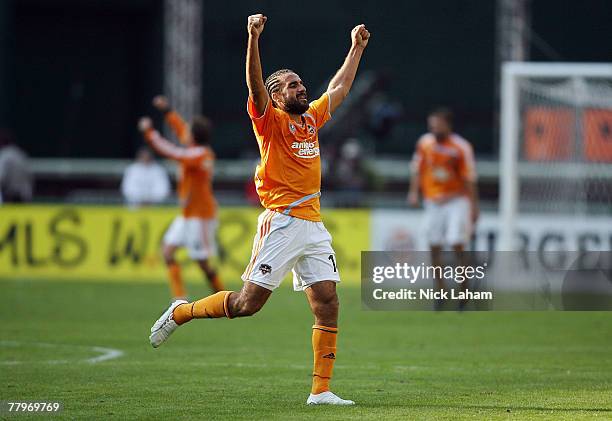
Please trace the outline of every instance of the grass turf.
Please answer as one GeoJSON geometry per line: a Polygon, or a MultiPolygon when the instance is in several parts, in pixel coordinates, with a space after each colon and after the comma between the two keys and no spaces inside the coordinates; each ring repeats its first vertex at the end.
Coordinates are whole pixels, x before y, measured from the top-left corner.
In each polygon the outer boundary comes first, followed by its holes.
{"type": "MultiPolygon", "coordinates": [[[[341,304],[339,346],[333,388],[340,396],[356,400],[356,407],[307,407],[304,403],[309,392],[312,355],[310,341],[312,319],[303,294],[293,292],[285,286],[275,292],[263,310],[253,318],[236,320],[198,320],[181,327],[165,345],[155,351],[148,343],[148,330],[167,302],[167,286],[155,284],[1,281],[0,400],[46,400],[63,402],[65,408],[58,418],[77,419],[396,419],[552,419],[612,419],[612,313],[592,312],[577,313],[569,312],[498,313],[362,312],[358,288],[346,285],[339,289],[341,304]],[[118,358],[93,364],[85,360],[99,355],[91,346],[119,349],[126,354],[118,358]]],[[[191,287],[195,295],[207,295],[205,287],[191,287]]],[[[3,413],[0,418],[27,419],[3,413]]]]}

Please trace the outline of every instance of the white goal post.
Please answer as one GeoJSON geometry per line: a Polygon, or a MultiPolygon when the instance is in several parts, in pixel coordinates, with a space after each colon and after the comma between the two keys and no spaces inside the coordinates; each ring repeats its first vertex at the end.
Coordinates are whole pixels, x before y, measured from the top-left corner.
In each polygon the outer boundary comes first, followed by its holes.
{"type": "MultiPolygon", "coordinates": [[[[583,177],[591,171],[597,170],[597,177],[601,177],[602,188],[607,189],[603,183],[612,182],[612,163],[599,163],[594,166],[576,159],[552,160],[544,163],[522,160],[521,142],[524,117],[521,102],[526,94],[522,84],[533,83],[534,88],[529,88],[546,98],[554,106],[558,104],[567,104],[571,118],[574,119],[574,108],[579,113],[588,106],[594,106],[603,110],[612,110],[612,98],[608,89],[608,85],[612,90],[612,63],[549,63],[507,62],[502,65],[501,91],[499,204],[500,226],[498,250],[514,250],[516,246],[516,237],[521,197],[521,180],[533,173],[540,177],[547,177],[561,184],[577,177],[583,177]],[[552,80],[563,81],[565,88],[559,88],[553,84],[550,90],[545,83],[552,80]],[[597,85],[598,80],[605,81],[605,85],[597,85]],[[596,85],[584,88],[588,84],[596,85]],[[586,92],[584,96],[579,92],[586,92]]],[[[582,123],[574,123],[577,131],[571,134],[574,143],[583,142],[582,123]]],[[[552,121],[555,130],[563,130],[557,123],[552,121]]],[[[568,147],[571,153],[578,150],[576,145],[568,147]]],[[[543,194],[543,202],[548,198],[543,194]]],[[[573,200],[568,195],[568,201],[573,200]]]]}

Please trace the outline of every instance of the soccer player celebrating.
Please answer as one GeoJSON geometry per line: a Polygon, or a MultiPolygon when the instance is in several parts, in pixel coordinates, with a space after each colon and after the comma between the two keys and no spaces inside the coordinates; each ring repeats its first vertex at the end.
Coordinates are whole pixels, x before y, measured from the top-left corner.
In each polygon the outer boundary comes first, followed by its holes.
{"type": "Polygon", "coordinates": [[[164,114],[166,120],[181,142],[182,146],[178,146],[161,137],[154,129],[150,118],[144,116],[139,122],[139,127],[150,146],[162,156],[178,161],[180,165],[179,171],[178,194],[183,213],[176,217],[165,234],[163,240],[163,254],[168,270],[171,290],[174,300],[187,298],[181,274],[181,269],[175,258],[177,248],[186,247],[191,259],[195,260],[207,278],[213,290],[220,291],[224,289],[217,272],[209,263],[209,257],[216,252],[216,241],[215,237],[217,224],[216,214],[217,206],[212,190],[212,178],[215,156],[210,144],[211,122],[205,117],[196,115],[190,127],[177,112],[171,109],[166,98],[158,95],[153,101],[153,105],[164,114]]]}
{"type": "Polygon", "coordinates": [[[321,177],[318,132],[346,97],[354,80],[359,63],[370,36],[364,25],[357,25],[351,32],[351,46],[343,64],[331,81],[326,92],[319,98],[309,104],[305,85],[296,73],[287,69],[278,70],[268,77],[264,84],[259,51],[259,40],[267,19],[262,13],[248,17],[247,29],[249,37],[246,58],[246,79],[249,93],[247,107],[261,155],[261,161],[256,170],[255,182],[261,203],[266,209],[259,218],[251,259],[242,277],[244,284],[239,292],[224,291],[191,303],[181,300],[175,301],[151,328],[150,342],[155,347],[160,346],[177,327],[195,318],[230,318],[250,316],[260,310],[288,272],[292,269],[294,289],[304,291],[315,318],[312,334],[314,365],[312,389],[306,404],[352,405],[353,401],[342,399],[331,392],[329,385],[336,356],[337,323],[339,306],[336,288],[339,277],[335,255],[331,245],[331,237],[321,221],[319,200],[321,177]]]}
{"type": "MultiPolygon", "coordinates": [[[[432,265],[441,266],[441,252],[444,245],[451,245],[460,264],[465,264],[463,252],[468,242],[479,214],[474,157],[472,147],[469,142],[452,131],[453,115],[449,109],[441,108],[429,113],[428,120],[429,133],[424,134],[418,141],[412,161],[412,174],[408,199],[410,206],[417,206],[419,202],[419,187],[422,192],[424,201],[427,238],[430,244],[432,265]]],[[[438,290],[444,289],[443,279],[436,278],[435,285],[438,290]]],[[[434,308],[439,310],[443,302],[439,299],[435,304],[434,308]]],[[[467,289],[467,282],[461,284],[461,290],[467,289]]],[[[466,305],[461,301],[460,308],[466,305]]]]}

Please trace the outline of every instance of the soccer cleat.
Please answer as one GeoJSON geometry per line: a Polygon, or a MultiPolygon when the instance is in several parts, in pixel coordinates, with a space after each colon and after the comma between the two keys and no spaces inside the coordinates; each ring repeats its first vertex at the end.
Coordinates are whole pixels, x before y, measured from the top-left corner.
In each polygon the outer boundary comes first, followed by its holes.
{"type": "Polygon", "coordinates": [[[151,345],[155,348],[159,347],[174,331],[178,326],[173,317],[173,311],[178,305],[189,303],[185,300],[175,300],[169,307],[159,318],[151,328],[151,334],[149,337],[151,345]]]}
{"type": "Polygon", "coordinates": [[[306,404],[309,405],[353,405],[356,403],[351,400],[346,400],[339,397],[330,391],[326,391],[315,395],[310,394],[307,400],[306,404]]]}

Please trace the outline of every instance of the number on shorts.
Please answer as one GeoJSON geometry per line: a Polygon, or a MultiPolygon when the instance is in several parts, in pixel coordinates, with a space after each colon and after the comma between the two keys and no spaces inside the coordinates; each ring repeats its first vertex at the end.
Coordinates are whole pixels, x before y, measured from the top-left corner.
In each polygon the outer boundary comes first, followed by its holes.
{"type": "Polygon", "coordinates": [[[328,258],[328,260],[331,260],[333,266],[334,272],[337,272],[337,269],[334,257],[334,255],[330,255],[328,258]]]}

